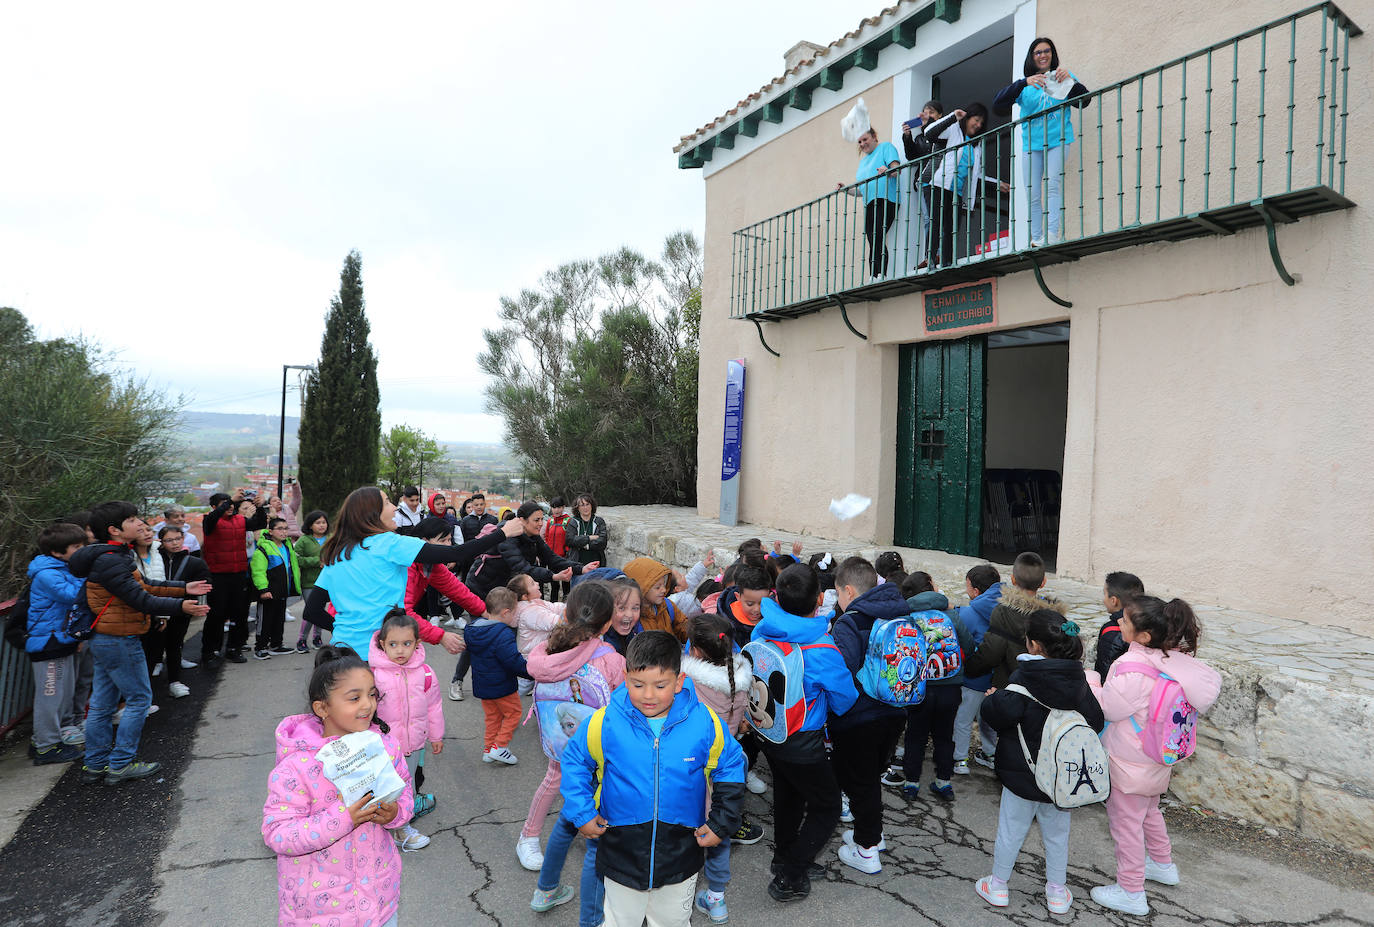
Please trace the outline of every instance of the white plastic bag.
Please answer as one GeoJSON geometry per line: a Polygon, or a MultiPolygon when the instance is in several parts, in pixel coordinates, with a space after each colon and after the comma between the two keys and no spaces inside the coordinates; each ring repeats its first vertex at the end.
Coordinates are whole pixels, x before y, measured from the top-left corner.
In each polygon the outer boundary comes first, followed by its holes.
{"type": "Polygon", "coordinates": [[[872,499],[853,493],[849,493],[842,499],[836,500],[832,499],[829,507],[830,513],[840,520],[845,521],[856,517],[867,509],[872,503],[872,499]]]}
{"type": "Polygon", "coordinates": [[[857,143],[859,138],[871,128],[870,116],[865,102],[861,96],[848,113],[841,120],[841,132],[844,140],[850,143],[857,143]]]}
{"type": "Polygon", "coordinates": [[[345,806],[350,807],[370,791],[374,799],[364,807],[369,807],[378,802],[390,802],[399,797],[405,787],[405,782],[397,772],[379,734],[374,731],[368,730],[345,735],[321,748],[315,756],[322,763],[324,775],[339,789],[345,806]]]}

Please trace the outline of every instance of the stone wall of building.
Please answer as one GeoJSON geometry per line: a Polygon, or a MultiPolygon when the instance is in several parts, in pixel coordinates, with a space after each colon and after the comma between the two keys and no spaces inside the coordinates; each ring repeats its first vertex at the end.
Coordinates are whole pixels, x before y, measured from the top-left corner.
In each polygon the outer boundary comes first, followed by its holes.
{"type": "MultiPolygon", "coordinates": [[[[1219,701],[1200,724],[1199,751],[1175,773],[1171,790],[1180,800],[1245,820],[1292,831],[1374,858],[1374,772],[1365,734],[1374,727],[1374,640],[1342,628],[1320,627],[1282,616],[1203,605],[1195,607],[1203,626],[1200,656],[1221,671],[1225,681],[1219,701]]],[[[609,528],[608,562],[618,566],[637,556],[649,556],[685,571],[711,551],[721,567],[733,561],[738,543],[755,535],[768,543],[802,541],[806,554],[827,550],[841,557],[856,554],[873,559],[879,551],[866,544],[779,531],[747,523],[730,529],[686,509],[663,506],[601,508],[609,528]]],[[[1090,665],[1097,632],[1105,617],[1101,588],[1051,576],[1046,591],[1069,604],[1071,617],[1084,629],[1090,665]]],[[[926,570],[954,604],[963,604],[964,573],[980,560],[933,551],[899,549],[908,570],[926,570]]],[[[1011,568],[998,566],[1006,578],[1011,568]]]]}

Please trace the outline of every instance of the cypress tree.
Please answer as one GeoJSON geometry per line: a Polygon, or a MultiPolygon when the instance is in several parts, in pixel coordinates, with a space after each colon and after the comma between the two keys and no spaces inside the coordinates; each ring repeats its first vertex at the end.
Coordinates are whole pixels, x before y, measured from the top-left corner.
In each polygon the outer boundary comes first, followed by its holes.
{"type": "Polygon", "coordinates": [[[365,312],[360,254],[350,251],[343,264],[339,294],[332,299],[324,330],[319,361],[307,380],[305,401],[299,431],[299,452],[301,479],[309,507],[333,513],[350,491],[377,481],[381,419],[376,356],[369,340],[370,328],[365,312]]]}

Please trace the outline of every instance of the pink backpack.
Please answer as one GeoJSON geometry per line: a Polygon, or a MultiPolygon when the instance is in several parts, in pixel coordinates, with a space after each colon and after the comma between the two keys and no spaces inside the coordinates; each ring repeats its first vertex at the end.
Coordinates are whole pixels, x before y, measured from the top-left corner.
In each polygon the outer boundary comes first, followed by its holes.
{"type": "Polygon", "coordinates": [[[1196,745],[1197,712],[1189,702],[1179,682],[1154,666],[1140,662],[1124,662],[1119,664],[1119,672],[1139,672],[1154,679],[1146,722],[1143,726],[1131,719],[1146,756],[1161,765],[1170,766],[1194,754],[1196,745]]]}

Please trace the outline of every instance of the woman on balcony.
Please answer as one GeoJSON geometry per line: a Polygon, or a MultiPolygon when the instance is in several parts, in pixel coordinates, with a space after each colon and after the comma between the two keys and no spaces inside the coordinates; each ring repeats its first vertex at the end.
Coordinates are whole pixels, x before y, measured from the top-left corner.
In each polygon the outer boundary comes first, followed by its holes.
{"type": "MultiPolygon", "coordinates": [[[[893,143],[880,143],[875,129],[871,127],[858,138],[858,146],[861,156],[854,180],[862,186],[851,187],[847,192],[851,195],[863,196],[865,206],[864,232],[870,251],[869,261],[871,276],[875,280],[886,274],[888,265],[886,236],[896,217],[899,205],[898,181],[893,170],[900,166],[901,158],[893,143]]],[[[837,183],[837,190],[845,190],[845,183],[837,183]]]]}
{"type": "Polygon", "coordinates": [[[1019,105],[1025,156],[1023,172],[1028,186],[1031,247],[1047,244],[1045,225],[1048,218],[1048,243],[1053,244],[1063,240],[1062,218],[1063,206],[1062,184],[1067,147],[1075,141],[1072,120],[1066,104],[1086,105],[1088,90],[1071,72],[1062,66],[1054,44],[1048,37],[1038,37],[1031,43],[1023,68],[1024,78],[1003,89],[994,100],[994,110],[1000,114],[1010,114],[1014,104],[1019,105]],[[1048,188],[1042,205],[1042,183],[1048,188]]]}

